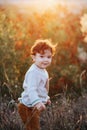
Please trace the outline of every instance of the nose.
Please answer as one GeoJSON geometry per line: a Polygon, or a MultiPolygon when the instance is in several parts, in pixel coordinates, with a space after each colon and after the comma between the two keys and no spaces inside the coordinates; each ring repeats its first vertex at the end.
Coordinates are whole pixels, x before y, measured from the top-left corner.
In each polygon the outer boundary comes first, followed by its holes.
{"type": "Polygon", "coordinates": [[[46,57],[44,57],[44,61],[48,61],[48,58],[46,57]]]}

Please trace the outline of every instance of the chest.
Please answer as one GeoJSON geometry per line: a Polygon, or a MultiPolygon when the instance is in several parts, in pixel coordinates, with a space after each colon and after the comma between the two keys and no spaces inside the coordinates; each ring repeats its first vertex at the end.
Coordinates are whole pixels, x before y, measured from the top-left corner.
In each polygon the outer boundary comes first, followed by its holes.
{"type": "Polygon", "coordinates": [[[39,75],[39,83],[38,81],[39,85],[40,86],[45,87],[48,79],[48,74],[47,73],[43,73],[39,75]]]}

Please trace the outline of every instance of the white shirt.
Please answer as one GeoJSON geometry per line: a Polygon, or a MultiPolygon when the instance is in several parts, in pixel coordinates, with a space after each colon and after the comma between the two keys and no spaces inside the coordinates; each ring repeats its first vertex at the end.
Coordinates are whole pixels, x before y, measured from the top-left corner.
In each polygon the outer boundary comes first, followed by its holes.
{"type": "Polygon", "coordinates": [[[47,69],[41,69],[34,64],[33,64],[26,73],[25,76],[25,78],[23,84],[23,88],[24,90],[21,95],[21,98],[19,98],[19,101],[25,105],[29,107],[32,107],[36,104],[40,102],[43,102],[45,104],[49,98],[48,93],[46,86],[48,81],[49,81],[48,78],[49,78],[48,73],[46,70],[47,69]]]}

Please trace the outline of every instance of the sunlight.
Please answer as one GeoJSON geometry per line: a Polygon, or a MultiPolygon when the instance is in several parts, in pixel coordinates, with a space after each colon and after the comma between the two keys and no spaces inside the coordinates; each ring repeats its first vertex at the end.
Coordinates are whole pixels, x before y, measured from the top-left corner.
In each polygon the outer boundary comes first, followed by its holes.
{"type": "Polygon", "coordinates": [[[56,1],[52,0],[47,0],[46,2],[42,1],[39,1],[35,3],[35,6],[39,13],[40,12],[41,13],[42,11],[42,13],[47,10],[49,9],[53,9],[56,4],[57,4],[56,1]]]}
{"type": "Polygon", "coordinates": [[[34,2],[34,4],[36,7],[42,9],[40,10],[44,10],[48,8],[52,8],[56,3],[56,1],[54,0],[46,0],[46,2],[45,2],[42,0],[40,1],[38,1],[34,2]]]}
{"type": "Polygon", "coordinates": [[[55,5],[56,5],[58,1],[54,0],[46,0],[45,2],[42,0],[35,0],[37,1],[31,0],[33,1],[26,2],[22,2],[22,3],[21,7],[19,4],[19,8],[23,8],[24,7],[26,11],[26,8],[28,12],[29,8],[30,7],[38,11],[38,13],[42,13],[48,9],[53,9],[55,5]]]}
{"type": "Polygon", "coordinates": [[[54,11],[56,5],[58,5],[58,4],[63,6],[66,7],[66,5],[69,11],[74,13],[78,13],[79,9],[80,11],[83,6],[84,4],[84,6],[87,5],[87,1],[86,0],[82,1],[83,0],[76,0],[78,1],[74,0],[45,0],[47,1],[41,0],[0,0],[0,4],[4,4],[4,5],[8,4],[12,4],[17,6],[18,7],[20,12],[22,13],[26,13],[27,14],[31,12],[30,10],[32,10],[32,9],[39,13],[43,13],[47,10],[52,9],[50,10],[54,11]],[[75,10],[72,9],[75,8],[75,10]]]}

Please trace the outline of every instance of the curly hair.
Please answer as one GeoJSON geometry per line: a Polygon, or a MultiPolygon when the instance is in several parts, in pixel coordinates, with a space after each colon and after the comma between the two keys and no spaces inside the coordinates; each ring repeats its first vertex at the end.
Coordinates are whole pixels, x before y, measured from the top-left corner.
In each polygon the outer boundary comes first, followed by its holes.
{"type": "Polygon", "coordinates": [[[47,39],[43,40],[39,39],[40,40],[36,40],[34,44],[31,48],[31,55],[35,55],[37,53],[44,54],[45,49],[46,50],[50,50],[53,56],[55,54],[55,50],[56,46],[52,44],[52,42],[51,41],[47,39]]]}

